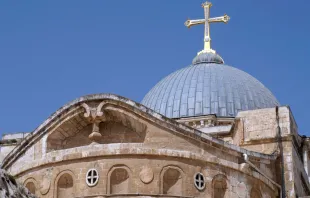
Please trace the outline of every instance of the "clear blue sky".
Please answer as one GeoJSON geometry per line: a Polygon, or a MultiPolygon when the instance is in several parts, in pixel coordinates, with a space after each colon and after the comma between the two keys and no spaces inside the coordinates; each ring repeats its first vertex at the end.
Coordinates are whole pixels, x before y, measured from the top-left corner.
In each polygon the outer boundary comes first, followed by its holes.
{"type": "MultiPolygon", "coordinates": [[[[203,26],[188,30],[183,24],[187,18],[203,18],[202,1],[195,0],[187,1],[154,1],[146,0],[90,1],[0,1],[0,92],[0,133],[21,132],[32,131],[44,121],[49,115],[68,102],[83,95],[97,93],[114,93],[140,102],[145,94],[161,79],[172,72],[190,64],[195,55],[203,46],[203,26]]],[[[308,62],[310,49],[310,15],[309,11],[310,1],[306,0],[289,1],[285,0],[261,1],[246,1],[214,0],[210,16],[219,16],[226,13],[232,18],[228,24],[213,24],[211,30],[212,46],[224,59],[227,64],[238,68],[254,76],[273,92],[282,105],[290,104],[301,134],[310,135],[309,117],[310,109],[309,66],[308,62]]]]}

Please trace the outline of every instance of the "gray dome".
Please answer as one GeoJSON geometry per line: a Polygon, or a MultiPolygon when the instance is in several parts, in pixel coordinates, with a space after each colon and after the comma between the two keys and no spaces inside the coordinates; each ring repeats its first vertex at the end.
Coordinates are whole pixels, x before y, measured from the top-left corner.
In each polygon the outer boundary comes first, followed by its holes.
{"type": "Polygon", "coordinates": [[[193,60],[193,64],[177,71],[167,76],[154,86],[146,95],[142,101],[142,104],[167,117],[173,118],[197,116],[212,114],[216,114],[217,116],[232,117],[236,116],[239,111],[250,110],[273,107],[279,105],[278,101],[266,87],[252,76],[240,70],[230,66],[222,64],[223,62],[220,56],[214,54],[210,56],[210,53],[199,55],[193,60]]]}

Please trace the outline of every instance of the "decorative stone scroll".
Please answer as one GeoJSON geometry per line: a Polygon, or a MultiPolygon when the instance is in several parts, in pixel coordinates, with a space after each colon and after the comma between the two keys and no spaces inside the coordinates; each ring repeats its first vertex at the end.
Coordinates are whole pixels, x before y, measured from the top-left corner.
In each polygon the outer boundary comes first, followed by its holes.
{"type": "Polygon", "coordinates": [[[41,176],[40,191],[42,195],[44,195],[48,193],[50,189],[53,173],[53,168],[49,168],[45,170],[41,176]]]}
{"type": "Polygon", "coordinates": [[[141,171],[139,175],[142,182],[146,184],[151,183],[154,177],[154,175],[153,170],[149,167],[148,166],[144,166],[141,171]]]}
{"type": "Polygon", "coordinates": [[[96,107],[90,107],[88,104],[84,103],[81,105],[84,107],[86,112],[84,113],[84,117],[87,118],[88,118],[92,121],[96,121],[97,120],[101,117],[103,117],[104,113],[102,112],[102,108],[105,103],[106,102],[102,102],[96,107]]]}
{"type": "Polygon", "coordinates": [[[90,107],[88,104],[84,103],[82,105],[85,109],[84,117],[88,119],[93,124],[92,128],[92,132],[89,136],[89,139],[93,142],[98,142],[102,137],[102,135],[100,133],[99,126],[100,122],[102,122],[104,115],[103,111],[102,113],[102,108],[105,103],[106,102],[102,102],[96,107],[90,107]]]}

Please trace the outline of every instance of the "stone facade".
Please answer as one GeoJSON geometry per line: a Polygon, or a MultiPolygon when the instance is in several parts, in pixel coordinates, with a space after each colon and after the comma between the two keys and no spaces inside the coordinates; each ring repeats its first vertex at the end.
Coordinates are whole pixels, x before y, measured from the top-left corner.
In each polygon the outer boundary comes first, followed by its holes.
{"type": "Polygon", "coordinates": [[[182,119],[169,119],[139,104],[122,97],[106,94],[99,94],[80,98],[64,106],[56,112],[34,131],[15,145],[2,144],[1,150],[9,146],[15,147],[9,154],[4,153],[5,157],[2,163],[2,167],[12,174],[32,192],[41,198],[64,197],[179,197],[241,197],[258,197],[262,198],[308,196],[310,187],[308,176],[308,139],[298,135],[297,126],[288,106],[240,112],[236,118],[219,118],[214,115],[182,119]],[[202,175],[201,179],[197,174],[202,175]]]}

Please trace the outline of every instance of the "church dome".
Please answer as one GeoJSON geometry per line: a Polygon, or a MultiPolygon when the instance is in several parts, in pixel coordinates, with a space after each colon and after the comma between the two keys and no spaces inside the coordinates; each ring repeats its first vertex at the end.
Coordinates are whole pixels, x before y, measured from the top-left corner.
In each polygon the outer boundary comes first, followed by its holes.
{"type": "Polygon", "coordinates": [[[199,116],[213,114],[224,117],[235,117],[239,111],[250,110],[273,107],[279,105],[278,101],[268,89],[260,82],[249,74],[238,69],[224,64],[223,60],[217,53],[209,53],[201,53],[194,58],[192,65],[179,70],[167,76],[154,86],[146,95],[142,101],[142,104],[167,117],[172,118],[199,116]]]}

